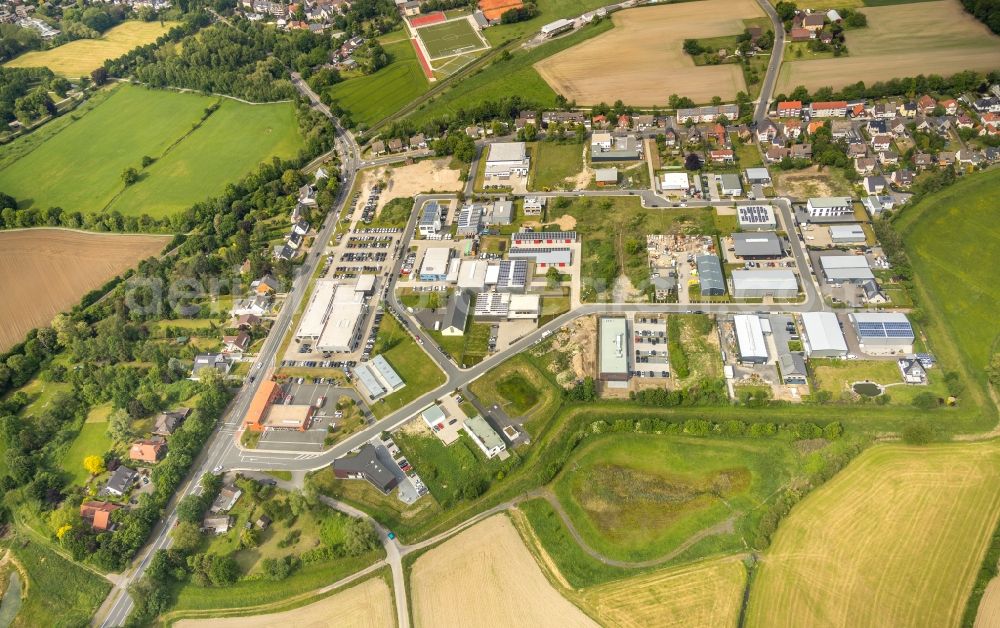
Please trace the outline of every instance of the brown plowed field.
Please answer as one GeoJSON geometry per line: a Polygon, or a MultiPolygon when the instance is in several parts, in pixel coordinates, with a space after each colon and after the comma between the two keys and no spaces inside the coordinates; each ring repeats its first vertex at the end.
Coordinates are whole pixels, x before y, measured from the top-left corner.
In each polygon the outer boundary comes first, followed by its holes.
{"type": "Polygon", "coordinates": [[[990,33],[986,26],[963,10],[958,0],[944,0],[934,2],[863,8],[869,27],[850,31],[845,34],[849,55],[845,57],[810,60],[793,60],[787,53],[776,85],[776,93],[789,92],[800,84],[812,90],[826,86],[836,89],[861,81],[867,84],[899,77],[934,74],[946,76],[962,70],[990,71],[1000,66],[1000,38],[990,33]]]}
{"type": "Polygon", "coordinates": [[[714,95],[731,101],[738,91],[747,89],[739,65],[695,66],[693,59],[682,50],[684,39],[717,37],[743,33],[743,19],[764,16],[755,0],[703,0],[694,2],[630,9],[613,14],[614,29],[536,63],[534,67],[555,91],[581,104],[611,103],[619,99],[630,105],[639,106],[664,105],[673,93],[691,98],[697,102],[709,102],[714,95]]]}
{"type": "Polygon", "coordinates": [[[78,302],[83,295],[146,258],[158,254],[169,240],[169,236],[101,234],[57,229],[31,229],[27,230],[0,232],[0,316],[0,350],[5,350],[23,339],[26,332],[35,327],[47,325],[58,312],[65,311],[78,302]]]}

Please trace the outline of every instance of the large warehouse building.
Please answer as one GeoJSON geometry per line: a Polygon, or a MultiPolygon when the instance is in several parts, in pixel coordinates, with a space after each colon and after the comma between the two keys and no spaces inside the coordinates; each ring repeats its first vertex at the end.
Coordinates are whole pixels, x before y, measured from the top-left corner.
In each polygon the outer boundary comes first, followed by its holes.
{"type": "Polygon", "coordinates": [[[825,255],[820,257],[820,264],[824,277],[828,283],[839,283],[843,282],[854,283],[859,283],[869,280],[874,279],[874,275],[865,256],[861,255],[825,255]]]}
{"type": "Polygon", "coordinates": [[[767,346],[764,336],[760,317],[756,315],[734,315],[734,325],[740,357],[740,361],[745,363],[762,364],[767,362],[769,357],[767,346]]]}
{"type": "Polygon", "coordinates": [[[485,180],[491,180],[495,179],[506,180],[515,176],[520,177],[527,177],[531,161],[526,152],[526,146],[524,142],[497,142],[489,145],[488,154],[485,169],[485,180]]]}
{"type": "Polygon", "coordinates": [[[618,386],[623,386],[629,378],[630,371],[629,364],[629,339],[627,319],[622,317],[602,317],[599,321],[599,379],[610,382],[618,382],[618,386]]]}
{"type": "Polygon", "coordinates": [[[701,255],[696,258],[696,263],[700,287],[700,294],[703,296],[719,296],[725,294],[725,283],[719,258],[715,255],[701,255]]]}
{"type": "Polygon", "coordinates": [[[808,312],[801,315],[804,334],[803,339],[803,344],[807,357],[840,357],[846,355],[848,350],[847,345],[836,315],[830,312],[808,312]]]}
{"type": "Polygon", "coordinates": [[[322,333],[331,309],[333,298],[337,288],[336,280],[320,279],[315,282],[312,294],[306,309],[302,316],[296,337],[301,340],[317,340],[322,333]]]}
{"type": "Polygon", "coordinates": [[[339,286],[335,292],[331,309],[322,333],[316,342],[315,348],[320,351],[329,352],[349,352],[353,350],[360,339],[362,324],[367,307],[365,303],[363,294],[358,292],[351,286],[339,286]]]}
{"type": "Polygon", "coordinates": [[[446,281],[452,249],[449,247],[438,247],[436,248],[428,248],[424,255],[419,274],[422,281],[446,281]]]}
{"type": "Polygon", "coordinates": [[[850,314],[849,317],[858,336],[860,346],[863,351],[870,355],[884,355],[900,353],[912,353],[915,336],[912,326],[906,315],[902,313],[887,312],[883,313],[859,313],[850,314]]]}
{"type": "Polygon", "coordinates": [[[732,280],[733,296],[737,298],[762,298],[766,297],[785,298],[795,298],[798,294],[798,287],[796,275],[793,271],[784,269],[757,269],[755,270],[735,270],[731,272],[732,280]]]}
{"type": "Polygon", "coordinates": [[[732,234],[734,252],[737,257],[750,260],[759,259],[774,259],[782,257],[784,254],[782,242],[776,233],[764,231],[756,233],[748,233],[740,232],[732,234]]]}

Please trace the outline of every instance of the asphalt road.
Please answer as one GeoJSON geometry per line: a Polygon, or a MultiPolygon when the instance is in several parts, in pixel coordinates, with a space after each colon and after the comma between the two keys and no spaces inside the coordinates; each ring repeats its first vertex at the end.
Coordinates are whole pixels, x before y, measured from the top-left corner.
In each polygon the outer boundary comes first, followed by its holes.
{"type": "Polygon", "coordinates": [[[757,0],[760,6],[771,20],[774,33],[774,42],[772,49],[771,57],[762,86],[754,116],[754,122],[758,124],[764,121],[772,98],[784,52],[785,36],[783,24],[769,0],[757,0]]]}
{"type": "MultiPolygon", "coordinates": [[[[824,306],[807,271],[808,267],[801,243],[793,239],[793,251],[802,274],[806,300],[800,304],[767,305],[753,304],[618,304],[604,303],[584,305],[553,320],[475,366],[464,370],[436,349],[436,345],[406,313],[390,289],[388,303],[409,325],[411,332],[423,338],[423,348],[446,374],[446,382],[402,408],[322,453],[304,453],[296,451],[244,451],[238,445],[235,437],[242,419],[266,372],[274,366],[278,350],[307,289],[308,283],[322,254],[321,246],[310,252],[297,274],[288,297],[251,369],[254,379],[243,386],[231,403],[221,423],[194,464],[189,477],[166,510],[165,516],[130,569],[124,572],[97,614],[95,623],[103,628],[122,625],[134,606],[127,592],[128,586],[142,576],[156,550],[169,547],[171,541],[169,532],[176,521],[175,505],[184,496],[200,492],[197,478],[219,466],[232,470],[264,470],[275,469],[301,471],[320,469],[384,431],[395,429],[442,395],[471,383],[494,366],[524,350],[567,323],[579,317],[597,314],[634,312],[653,313],[689,312],[693,306],[710,313],[817,311],[824,306]]],[[[337,124],[336,150],[341,156],[343,185],[316,239],[318,243],[329,242],[345,205],[360,168],[403,160],[407,156],[393,156],[361,163],[359,148],[353,137],[337,124]]],[[[670,203],[650,190],[602,190],[596,191],[538,193],[542,196],[572,195],[590,197],[637,195],[645,207],[670,207],[670,203]]],[[[331,112],[297,75],[293,73],[292,82],[311,102],[314,108],[333,119],[331,112]]],[[[407,249],[417,218],[414,212],[404,233],[401,250],[407,249]]],[[[791,224],[790,202],[772,198],[780,207],[786,224],[791,224]]],[[[732,201],[697,203],[701,206],[730,206],[732,201]]],[[[773,59],[768,73],[772,88],[777,65],[773,59]]],[[[394,262],[391,278],[397,277],[403,260],[394,262]]],[[[439,195],[423,195],[417,200],[428,200],[439,195]]]]}
{"type": "MultiPolygon", "coordinates": [[[[169,547],[171,540],[168,534],[176,521],[175,504],[186,495],[200,493],[198,479],[204,474],[225,463],[235,446],[235,433],[253,397],[264,378],[261,374],[273,368],[278,350],[307,289],[308,283],[321,256],[322,246],[310,253],[299,268],[288,296],[250,371],[255,377],[241,388],[230,404],[221,424],[211,437],[193,465],[187,481],[177,493],[167,508],[165,516],[154,532],[132,568],[123,573],[96,616],[103,617],[99,625],[103,627],[122,626],[133,608],[133,604],[126,587],[140,578],[157,550],[169,547]]],[[[337,125],[336,146],[342,157],[343,183],[334,204],[335,211],[329,213],[316,239],[320,243],[329,241],[354,183],[358,167],[358,148],[353,138],[337,125]]],[[[316,108],[332,118],[329,110],[297,75],[293,74],[293,83],[310,98],[316,108]]]]}

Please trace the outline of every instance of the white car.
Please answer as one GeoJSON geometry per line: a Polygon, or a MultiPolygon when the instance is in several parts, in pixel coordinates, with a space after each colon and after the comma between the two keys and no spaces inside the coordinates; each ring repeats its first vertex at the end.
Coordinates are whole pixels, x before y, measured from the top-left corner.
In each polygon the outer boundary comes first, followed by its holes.
{"type": "Polygon", "coordinates": [[[217,465],[213,470],[213,474],[218,474],[222,472],[224,468],[222,465],[217,465]]]}

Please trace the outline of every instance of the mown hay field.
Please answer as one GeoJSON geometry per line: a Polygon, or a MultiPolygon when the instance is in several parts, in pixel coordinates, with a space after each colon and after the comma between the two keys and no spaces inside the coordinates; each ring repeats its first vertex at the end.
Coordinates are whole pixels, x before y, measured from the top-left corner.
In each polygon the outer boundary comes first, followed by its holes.
{"type": "Polygon", "coordinates": [[[963,70],[993,70],[1000,66],[1000,38],[990,32],[986,26],[964,11],[958,0],[938,1],[863,8],[862,12],[868,17],[868,27],[846,32],[849,55],[845,57],[809,60],[795,60],[786,55],[776,86],[777,93],[789,92],[801,84],[811,90],[827,86],[837,89],[861,81],[870,84],[896,77],[936,74],[947,76],[963,70]]]}
{"type": "Polygon", "coordinates": [[[746,575],[741,556],[730,556],[682,567],[663,570],[586,589],[574,597],[587,612],[603,624],[622,628],[712,626],[736,626],[739,615],[746,575]]]}
{"type": "Polygon", "coordinates": [[[696,66],[692,58],[682,50],[684,39],[718,37],[742,33],[745,28],[744,19],[764,16],[754,0],[703,0],[695,2],[638,8],[615,13],[612,18],[615,27],[606,33],[536,63],[534,68],[556,92],[581,104],[610,103],[620,99],[633,106],[664,105],[672,93],[687,96],[698,102],[708,102],[714,95],[729,100],[746,87],[739,65],[696,66]]]}
{"type": "Polygon", "coordinates": [[[805,498],[780,525],[770,549],[766,552],[751,590],[747,626],[954,626],[960,622],[967,599],[1000,511],[1000,443],[990,442],[925,446],[881,445],[869,449],[826,484],[805,498]]]}
{"type": "Polygon", "coordinates": [[[55,314],[76,304],[82,296],[147,257],[158,254],[169,240],[167,236],[99,234],[56,229],[30,229],[0,232],[0,290],[5,296],[0,302],[0,350],[5,350],[23,339],[26,332],[35,327],[49,324],[55,314]]]}
{"type": "Polygon", "coordinates": [[[0,172],[0,189],[16,198],[21,206],[43,209],[57,205],[66,211],[97,212],[107,208],[128,215],[148,214],[157,218],[181,211],[193,204],[216,194],[273,156],[292,157],[304,146],[298,128],[292,103],[250,105],[226,99],[125,85],[116,88],[109,98],[31,150],[24,150],[20,142],[34,143],[28,135],[0,149],[0,160],[7,165],[0,172]],[[128,167],[140,169],[144,155],[157,160],[140,172],[139,181],[125,189],[121,173],[128,167]],[[220,107],[192,132],[207,107],[217,103],[220,107]],[[8,151],[19,157],[3,160],[8,151]]]}
{"type": "Polygon", "coordinates": [[[350,78],[329,88],[329,93],[333,100],[356,122],[371,125],[395,113],[428,90],[430,85],[422,70],[410,39],[385,44],[385,49],[391,58],[391,63],[372,74],[350,78]]]}
{"type": "Polygon", "coordinates": [[[128,21],[110,29],[100,39],[79,39],[49,50],[29,52],[19,56],[5,64],[6,67],[47,67],[58,75],[74,78],[88,76],[95,69],[103,65],[105,60],[116,58],[139,46],[151,43],[179,22],[152,22],[128,21]]]}
{"type": "Polygon", "coordinates": [[[547,580],[506,515],[497,515],[467,529],[419,557],[413,565],[410,576],[412,609],[415,627],[460,626],[466,627],[507,625],[512,626],[597,626],[594,622],[561,595],[547,580]]]}
{"type": "Polygon", "coordinates": [[[395,621],[393,601],[389,587],[383,578],[371,578],[364,582],[313,603],[283,612],[259,615],[220,618],[179,620],[175,625],[179,628],[267,628],[273,626],[281,626],[319,628],[380,628],[393,625],[395,621]]]}

